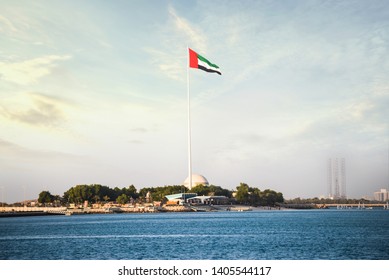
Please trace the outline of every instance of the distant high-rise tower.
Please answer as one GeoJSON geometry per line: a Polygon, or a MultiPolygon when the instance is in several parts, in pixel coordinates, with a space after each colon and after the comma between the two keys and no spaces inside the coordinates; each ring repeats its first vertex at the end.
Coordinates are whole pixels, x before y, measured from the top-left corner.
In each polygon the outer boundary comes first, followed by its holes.
{"type": "Polygon", "coordinates": [[[346,175],[345,164],[345,160],[343,157],[341,160],[341,198],[347,199],[346,186],[346,175]]]}
{"type": "Polygon", "coordinates": [[[333,182],[332,175],[332,159],[328,159],[327,166],[327,183],[328,191],[328,195],[331,199],[333,197],[332,186],[332,180],[333,182]]]}
{"type": "Polygon", "coordinates": [[[334,199],[347,198],[346,189],[346,178],[345,163],[345,159],[343,158],[340,159],[340,167],[338,158],[329,158],[327,164],[327,183],[328,193],[329,197],[334,199]]]}

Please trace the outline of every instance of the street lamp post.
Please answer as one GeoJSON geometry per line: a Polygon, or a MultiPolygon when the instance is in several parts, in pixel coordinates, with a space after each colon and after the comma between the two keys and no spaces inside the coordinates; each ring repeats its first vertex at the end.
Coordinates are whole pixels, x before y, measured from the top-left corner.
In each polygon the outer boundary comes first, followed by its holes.
{"type": "Polygon", "coordinates": [[[1,187],[2,191],[2,207],[4,207],[4,187],[1,187]]]}

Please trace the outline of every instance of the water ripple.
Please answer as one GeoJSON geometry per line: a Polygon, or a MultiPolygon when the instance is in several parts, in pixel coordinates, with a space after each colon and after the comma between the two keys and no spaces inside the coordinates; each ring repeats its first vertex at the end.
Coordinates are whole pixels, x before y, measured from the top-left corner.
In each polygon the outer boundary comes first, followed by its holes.
{"type": "Polygon", "coordinates": [[[311,211],[270,211],[230,213],[226,212],[208,213],[145,214],[139,215],[133,214],[111,215],[51,216],[8,218],[0,219],[0,259],[58,259],[221,259],[336,259],[389,259],[389,211],[349,211],[313,210],[311,211]]]}

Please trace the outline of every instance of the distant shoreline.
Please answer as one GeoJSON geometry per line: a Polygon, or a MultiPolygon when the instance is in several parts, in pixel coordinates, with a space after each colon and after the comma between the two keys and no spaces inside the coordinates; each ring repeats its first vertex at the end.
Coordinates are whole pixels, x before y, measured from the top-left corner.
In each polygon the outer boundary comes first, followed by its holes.
{"type": "Polygon", "coordinates": [[[179,205],[164,207],[146,207],[142,206],[132,207],[114,207],[94,209],[92,208],[78,208],[56,207],[0,207],[0,218],[18,217],[39,216],[62,215],[70,216],[75,215],[104,214],[130,214],[159,213],[172,213],[195,212],[236,212],[259,211],[279,211],[298,210],[329,209],[352,210],[369,210],[379,208],[388,209],[386,205],[377,204],[372,206],[368,205],[365,207],[355,207],[344,205],[336,206],[332,205],[328,205],[325,207],[314,207],[311,205],[292,205],[295,207],[275,206],[277,207],[261,206],[258,207],[243,205],[179,205]]]}
{"type": "Polygon", "coordinates": [[[32,209],[26,207],[22,207],[7,209],[9,211],[0,211],[0,218],[19,217],[39,216],[62,215],[70,216],[73,215],[107,214],[133,214],[156,213],[172,213],[195,212],[243,212],[252,211],[275,210],[290,210],[282,207],[254,207],[242,205],[219,205],[217,206],[180,206],[146,209],[148,208],[128,208],[96,209],[84,208],[86,209],[74,209],[62,207],[47,207],[40,209],[37,206],[32,209]]]}

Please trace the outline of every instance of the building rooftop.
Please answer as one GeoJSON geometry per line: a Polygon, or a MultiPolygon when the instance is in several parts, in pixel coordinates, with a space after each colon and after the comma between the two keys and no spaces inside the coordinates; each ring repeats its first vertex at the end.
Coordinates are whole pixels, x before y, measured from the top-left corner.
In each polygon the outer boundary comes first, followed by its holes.
{"type": "Polygon", "coordinates": [[[196,193],[178,193],[176,194],[167,195],[165,196],[170,202],[170,200],[183,199],[188,199],[194,197],[198,196],[197,195],[196,193]]]}

